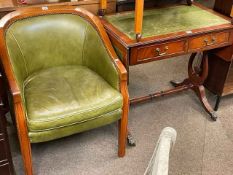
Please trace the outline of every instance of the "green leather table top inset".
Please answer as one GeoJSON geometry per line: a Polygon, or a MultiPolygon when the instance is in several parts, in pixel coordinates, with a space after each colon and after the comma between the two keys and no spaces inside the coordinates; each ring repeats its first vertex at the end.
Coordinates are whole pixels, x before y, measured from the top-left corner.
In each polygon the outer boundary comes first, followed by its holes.
{"type": "MultiPolygon", "coordinates": [[[[144,13],[142,35],[144,38],[149,37],[172,33],[191,30],[196,29],[214,26],[224,24],[230,23],[230,22],[214,14],[194,5],[190,6],[186,6],[180,5],[182,6],[175,6],[157,9],[145,10],[144,13]]],[[[134,11],[123,13],[118,13],[113,15],[109,15],[104,18],[120,31],[127,35],[131,39],[135,39],[134,24],[134,11]]]]}

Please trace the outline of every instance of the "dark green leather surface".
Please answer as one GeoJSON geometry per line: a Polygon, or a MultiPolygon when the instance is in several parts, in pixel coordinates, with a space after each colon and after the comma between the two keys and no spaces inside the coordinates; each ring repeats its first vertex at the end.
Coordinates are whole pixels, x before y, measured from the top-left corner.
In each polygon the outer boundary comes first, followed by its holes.
{"type": "Polygon", "coordinates": [[[86,67],[80,66],[63,66],[61,67],[49,68],[32,75],[25,80],[24,89],[24,93],[26,102],[27,116],[29,131],[38,131],[49,130],[70,125],[79,122],[85,122],[99,117],[97,116],[122,108],[122,96],[118,91],[114,89],[104,80],[97,74],[86,67]]]}
{"type": "MultiPolygon", "coordinates": [[[[194,5],[190,6],[184,5],[179,6],[175,6],[156,9],[148,10],[144,11],[143,21],[142,36],[145,37],[149,37],[178,32],[214,26],[229,23],[231,22],[200,8],[194,5]]],[[[112,14],[114,15],[106,15],[105,18],[111,23],[119,30],[125,34],[131,39],[135,39],[134,25],[135,19],[134,21],[135,16],[134,11],[129,11],[131,12],[112,14]]]]}
{"type": "Polygon", "coordinates": [[[29,135],[32,142],[41,142],[58,138],[108,124],[121,118],[122,97],[119,91],[119,76],[116,68],[108,54],[96,30],[87,22],[79,16],[68,14],[57,14],[44,16],[34,17],[17,21],[9,27],[6,33],[6,42],[10,59],[17,82],[20,88],[28,124],[29,135]]]}

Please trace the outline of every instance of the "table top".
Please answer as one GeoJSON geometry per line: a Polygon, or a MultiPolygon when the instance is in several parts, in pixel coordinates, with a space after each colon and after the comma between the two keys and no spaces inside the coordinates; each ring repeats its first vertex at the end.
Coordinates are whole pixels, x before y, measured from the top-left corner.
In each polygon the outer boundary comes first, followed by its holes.
{"type": "MultiPolygon", "coordinates": [[[[190,6],[182,5],[166,7],[157,9],[145,10],[144,13],[143,22],[142,37],[141,41],[148,41],[152,39],[159,39],[167,37],[176,37],[182,35],[188,35],[197,33],[201,31],[208,31],[214,29],[223,29],[228,27],[232,27],[230,19],[222,16],[212,10],[202,7],[197,4],[190,6]]],[[[135,40],[134,25],[134,10],[129,12],[118,13],[110,15],[106,15],[104,19],[102,20],[104,24],[107,31],[121,37],[121,39],[124,43],[133,44],[138,42],[135,40]]]]}
{"type": "MultiPolygon", "coordinates": [[[[196,6],[187,6],[174,6],[165,8],[148,10],[144,11],[143,24],[143,29],[142,33],[143,37],[150,37],[165,34],[183,31],[187,31],[199,28],[209,27],[228,23],[229,24],[230,22],[220,17],[201,8],[196,6]]],[[[120,13],[113,15],[106,16],[107,21],[114,25],[117,29],[126,34],[129,38],[133,39],[135,38],[134,27],[134,11],[126,13],[120,13]]]]}

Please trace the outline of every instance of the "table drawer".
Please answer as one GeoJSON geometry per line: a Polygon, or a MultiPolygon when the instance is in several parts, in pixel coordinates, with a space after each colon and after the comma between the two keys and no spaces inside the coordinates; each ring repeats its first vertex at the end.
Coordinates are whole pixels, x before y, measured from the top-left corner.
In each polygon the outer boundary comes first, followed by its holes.
{"type": "Polygon", "coordinates": [[[185,53],[186,49],[186,42],[185,40],[181,40],[179,41],[166,43],[160,44],[154,44],[146,46],[141,46],[132,50],[132,56],[131,54],[132,61],[131,59],[131,64],[135,64],[139,63],[152,61],[154,60],[161,59],[164,57],[178,54],[183,53],[185,53]]]}
{"type": "Polygon", "coordinates": [[[7,151],[5,147],[6,142],[5,139],[0,139],[0,163],[5,160],[7,160],[7,155],[6,151],[7,151]]]}
{"type": "Polygon", "coordinates": [[[10,164],[9,163],[5,163],[5,164],[0,165],[0,174],[3,175],[11,175],[12,173],[10,172],[12,172],[10,168],[10,164]]]}
{"type": "Polygon", "coordinates": [[[201,50],[207,48],[212,47],[216,47],[217,45],[226,44],[231,41],[229,41],[230,32],[218,32],[220,33],[216,33],[203,35],[199,37],[191,38],[189,41],[189,51],[191,51],[201,49],[201,50]]]}

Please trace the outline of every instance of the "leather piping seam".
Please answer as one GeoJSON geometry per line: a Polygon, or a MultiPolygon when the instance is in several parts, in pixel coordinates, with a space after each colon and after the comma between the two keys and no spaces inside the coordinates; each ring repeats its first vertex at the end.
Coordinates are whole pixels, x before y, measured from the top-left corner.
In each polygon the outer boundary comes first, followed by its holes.
{"type": "Polygon", "coordinates": [[[98,119],[104,117],[106,115],[111,115],[111,114],[119,111],[122,112],[122,110],[123,109],[119,108],[115,110],[104,114],[100,115],[96,117],[91,118],[84,120],[76,122],[73,122],[73,123],[61,126],[53,127],[48,129],[32,130],[30,131],[29,129],[29,132],[38,132],[36,131],[40,132],[53,130],[67,127],[72,126],[77,124],[81,124],[86,122],[98,119]]]}
{"type": "MultiPolygon", "coordinates": [[[[115,100],[110,103],[109,103],[106,105],[104,105],[101,107],[92,108],[88,110],[85,110],[72,113],[68,115],[61,115],[61,117],[55,119],[57,120],[55,121],[63,119],[67,117],[71,117],[71,116],[79,114],[80,115],[81,115],[87,112],[91,112],[96,110],[98,109],[102,109],[106,107],[110,106],[117,102],[117,101],[119,98],[118,96],[115,100]]],[[[34,123],[39,122],[51,122],[55,120],[53,119],[46,119],[48,120],[42,119],[36,120],[31,119],[32,120],[33,120],[34,123]]],[[[29,122],[30,120],[30,119],[29,120],[28,115],[26,115],[26,117],[28,120],[29,122]]]]}
{"type": "Polygon", "coordinates": [[[87,37],[86,36],[88,25],[86,24],[84,35],[85,36],[84,39],[83,44],[82,48],[83,46],[82,51],[82,64],[84,64],[84,51],[86,39],[87,37]]]}
{"type": "Polygon", "coordinates": [[[16,38],[14,34],[8,29],[10,31],[7,31],[11,34],[15,41],[19,49],[21,54],[22,54],[24,65],[26,70],[27,76],[29,72],[28,71],[25,59],[25,55],[23,53],[18,40],[16,38]]]}

